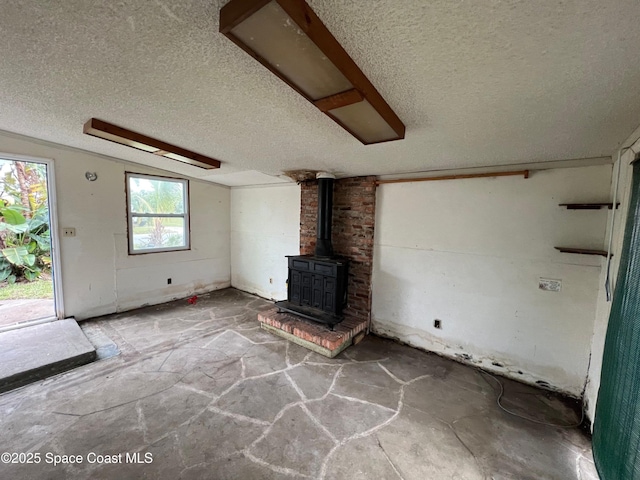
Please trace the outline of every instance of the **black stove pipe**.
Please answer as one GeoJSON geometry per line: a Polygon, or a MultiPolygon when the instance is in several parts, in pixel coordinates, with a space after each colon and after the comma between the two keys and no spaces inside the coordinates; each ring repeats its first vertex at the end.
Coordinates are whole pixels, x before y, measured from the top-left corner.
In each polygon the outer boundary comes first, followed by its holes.
{"type": "Polygon", "coordinates": [[[333,249],[331,240],[332,232],[333,187],[334,177],[329,174],[318,174],[318,203],[317,226],[317,237],[315,251],[315,256],[320,257],[333,257],[333,249]]]}

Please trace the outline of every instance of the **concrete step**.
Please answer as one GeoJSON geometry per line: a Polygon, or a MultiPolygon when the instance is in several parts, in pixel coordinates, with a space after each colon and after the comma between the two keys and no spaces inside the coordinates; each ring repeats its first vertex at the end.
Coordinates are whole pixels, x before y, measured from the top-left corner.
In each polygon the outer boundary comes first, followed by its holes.
{"type": "Polygon", "coordinates": [[[31,383],[93,361],[96,357],[96,351],[73,318],[31,326],[0,333],[0,393],[31,383]]]}

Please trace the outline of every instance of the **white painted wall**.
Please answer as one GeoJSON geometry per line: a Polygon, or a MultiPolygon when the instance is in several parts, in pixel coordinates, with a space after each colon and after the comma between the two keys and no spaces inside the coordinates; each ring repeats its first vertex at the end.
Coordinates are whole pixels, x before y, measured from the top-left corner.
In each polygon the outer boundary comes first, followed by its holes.
{"type": "MultiPolygon", "coordinates": [[[[604,287],[606,276],[606,265],[601,271],[600,288],[598,296],[595,322],[591,348],[591,358],[587,384],[585,392],[586,412],[593,425],[597,400],[604,349],[604,345],[610,312],[612,303],[606,300],[606,291],[604,287]]],[[[631,193],[632,169],[630,163],[636,155],[633,151],[628,151],[621,157],[620,166],[620,172],[617,195],[617,199],[621,204],[619,209],[615,212],[612,247],[613,255],[610,268],[610,275],[612,292],[614,292],[619,268],[619,263],[623,245],[625,226],[628,213],[631,193]]],[[[611,199],[614,194],[618,166],[616,165],[611,185],[611,199]]],[[[607,235],[607,245],[610,232],[610,223],[613,212],[609,212],[607,235]]],[[[640,140],[634,147],[634,151],[640,151],[640,140]]]]}
{"type": "Polygon", "coordinates": [[[247,187],[231,188],[231,282],[233,287],[270,299],[281,300],[287,297],[286,283],[288,271],[285,255],[298,255],[300,240],[300,188],[296,183],[279,186],[247,187]]]}
{"type": "Polygon", "coordinates": [[[380,185],[377,195],[372,311],[373,331],[396,338],[415,346],[462,359],[527,382],[543,381],[558,389],[577,396],[581,394],[586,379],[603,257],[561,254],[552,247],[561,245],[603,249],[607,211],[570,211],[560,207],[558,203],[608,201],[612,165],[587,167],[534,171],[529,179],[513,177],[380,185]],[[538,290],[539,277],[562,279],[562,292],[556,293],[538,290]],[[433,319],[442,320],[442,329],[434,329],[433,319]]]}
{"type": "Polygon", "coordinates": [[[230,286],[229,211],[230,193],[228,188],[194,180],[190,180],[191,232],[192,249],[188,251],[129,256],[127,251],[125,181],[125,171],[171,176],[176,176],[163,171],[118,161],[114,159],[10,134],[0,134],[0,153],[6,153],[54,159],[59,227],[76,227],[76,238],[60,238],[60,249],[65,315],[82,319],[161,302],[230,286]],[[98,181],[90,182],[85,179],[85,171],[95,171],[98,175],[98,181]],[[167,286],[167,278],[172,278],[172,286],[167,286]]]}

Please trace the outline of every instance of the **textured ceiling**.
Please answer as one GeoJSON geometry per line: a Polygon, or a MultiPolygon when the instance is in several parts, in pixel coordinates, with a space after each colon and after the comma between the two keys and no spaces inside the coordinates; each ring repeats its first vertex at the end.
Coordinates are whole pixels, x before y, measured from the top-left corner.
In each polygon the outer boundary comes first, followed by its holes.
{"type": "Polygon", "coordinates": [[[295,169],[331,170],[341,176],[396,173],[611,155],[640,123],[640,3],[636,0],[541,0],[537,1],[461,0],[311,0],[307,1],[407,125],[406,140],[365,147],[218,32],[218,11],[225,2],[192,0],[88,2],[84,0],[0,0],[0,129],[5,130],[232,185],[269,182],[268,176],[295,169]],[[206,171],[83,135],[82,124],[93,116],[224,161],[220,171],[206,171]]]}

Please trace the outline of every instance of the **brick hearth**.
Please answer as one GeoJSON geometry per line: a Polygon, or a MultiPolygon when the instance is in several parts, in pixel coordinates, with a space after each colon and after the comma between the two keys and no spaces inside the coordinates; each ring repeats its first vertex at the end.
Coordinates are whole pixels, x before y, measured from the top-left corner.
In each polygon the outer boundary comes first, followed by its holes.
{"type": "Polygon", "coordinates": [[[329,330],[325,325],[303,319],[293,314],[284,312],[278,313],[279,308],[275,307],[258,315],[258,319],[264,329],[328,357],[333,358],[352,343],[354,338],[361,332],[365,332],[368,325],[368,321],[353,317],[347,317],[335,327],[334,331],[329,330]]]}

